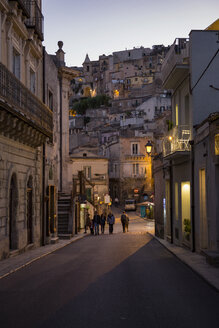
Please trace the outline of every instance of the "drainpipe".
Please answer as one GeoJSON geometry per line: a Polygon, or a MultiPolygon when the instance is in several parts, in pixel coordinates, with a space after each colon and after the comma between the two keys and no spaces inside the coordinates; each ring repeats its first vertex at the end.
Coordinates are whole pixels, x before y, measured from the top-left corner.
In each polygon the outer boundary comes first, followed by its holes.
{"type": "Polygon", "coordinates": [[[60,93],[60,191],[62,191],[62,164],[63,160],[62,155],[62,78],[60,75],[59,79],[60,93]]]}
{"type": "Polygon", "coordinates": [[[173,244],[173,171],[172,166],[173,164],[171,159],[170,162],[170,228],[171,232],[170,230],[171,236],[171,244],[173,244]]]}
{"type": "MultiPolygon", "coordinates": [[[[46,242],[46,228],[45,209],[45,149],[46,147],[44,142],[43,144],[43,148],[42,167],[42,246],[45,246],[46,242]]],[[[43,47],[43,103],[45,103],[45,47],[43,47]]]]}
{"type": "Polygon", "coordinates": [[[195,252],[196,249],[195,244],[196,244],[195,241],[195,206],[194,197],[195,193],[194,186],[194,140],[191,140],[189,143],[191,147],[191,218],[192,236],[192,252],[195,252]]]}

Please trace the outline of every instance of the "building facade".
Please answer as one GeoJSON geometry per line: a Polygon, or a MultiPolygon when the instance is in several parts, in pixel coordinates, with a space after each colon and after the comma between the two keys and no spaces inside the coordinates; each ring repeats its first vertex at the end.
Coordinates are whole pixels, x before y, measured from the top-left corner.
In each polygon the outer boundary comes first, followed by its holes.
{"type": "Polygon", "coordinates": [[[42,145],[48,140],[52,141],[53,117],[52,111],[43,103],[43,53],[42,49],[43,32],[42,28],[43,18],[41,11],[41,1],[24,2],[20,1],[0,1],[0,8],[1,13],[0,50],[0,125],[0,181],[1,185],[0,192],[0,258],[4,258],[14,254],[45,243],[44,234],[44,224],[41,219],[42,187],[42,145]]]}

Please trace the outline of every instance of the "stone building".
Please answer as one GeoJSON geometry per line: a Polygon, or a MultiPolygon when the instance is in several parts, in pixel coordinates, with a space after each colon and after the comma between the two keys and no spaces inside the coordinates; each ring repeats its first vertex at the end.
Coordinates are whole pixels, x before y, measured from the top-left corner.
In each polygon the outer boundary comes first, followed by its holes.
{"type": "MultiPolygon", "coordinates": [[[[165,89],[173,89],[172,98],[172,108],[171,129],[164,140],[164,144],[165,176],[166,183],[165,190],[165,238],[178,245],[187,247],[194,251],[209,250],[213,250],[218,247],[215,236],[206,235],[216,230],[216,221],[213,214],[211,221],[209,216],[211,208],[215,208],[213,197],[209,198],[205,191],[208,190],[208,184],[212,179],[211,174],[214,175],[217,171],[216,166],[211,171],[208,166],[205,167],[202,157],[200,160],[201,168],[198,164],[199,152],[193,153],[193,147],[199,149],[199,145],[193,146],[197,139],[197,132],[201,136],[201,127],[197,131],[197,127],[212,113],[218,112],[219,94],[218,90],[216,86],[218,81],[217,68],[219,64],[218,47],[218,30],[211,29],[190,31],[189,39],[176,39],[169,51],[163,63],[162,71],[164,84],[165,89]],[[208,203],[208,213],[204,207],[200,208],[200,201],[203,205],[208,203]],[[198,183],[201,189],[197,188],[195,194],[195,189],[198,183]],[[205,236],[201,236],[205,230],[205,236]],[[194,170],[194,162],[196,166],[194,170]],[[200,217],[198,213],[202,213],[200,217]]],[[[213,133],[209,133],[209,139],[213,138],[213,133]]],[[[204,152],[203,155],[208,153],[204,152]]]]}
{"type": "Polygon", "coordinates": [[[194,214],[194,235],[196,251],[200,252],[201,251],[205,253],[210,263],[218,265],[219,259],[219,178],[219,111],[216,113],[212,113],[202,122],[196,127],[193,150],[194,154],[194,201],[195,205],[194,214]]]}
{"type": "Polygon", "coordinates": [[[126,198],[136,198],[137,201],[141,201],[144,196],[152,197],[153,191],[153,184],[152,173],[151,158],[146,154],[145,145],[148,141],[148,137],[135,137],[134,135],[131,137],[121,136],[115,137],[105,145],[105,151],[106,155],[109,159],[109,171],[110,195],[113,200],[117,197],[122,205],[126,198]]]}
{"type": "Polygon", "coordinates": [[[43,50],[42,46],[43,36],[42,26],[43,22],[43,16],[41,10],[41,1],[26,2],[22,1],[0,1],[0,22],[1,26],[0,35],[0,186],[0,258],[4,258],[14,254],[45,243],[44,234],[45,225],[41,218],[42,188],[42,155],[42,145],[48,140],[52,141],[53,117],[52,111],[43,103],[43,50]]]}
{"type": "Polygon", "coordinates": [[[82,150],[80,147],[71,154],[71,170],[70,174],[71,180],[73,177],[74,190],[74,194],[76,205],[76,210],[78,213],[78,228],[80,229],[84,228],[85,222],[85,209],[89,210],[90,216],[93,217],[95,207],[99,213],[105,210],[105,206],[104,201],[105,196],[109,194],[109,186],[108,163],[108,159],[93,152],[91,146],[85,147],[85,145],[82,150]],[[83,206],[86,202],[87,206],[83,206]]]}

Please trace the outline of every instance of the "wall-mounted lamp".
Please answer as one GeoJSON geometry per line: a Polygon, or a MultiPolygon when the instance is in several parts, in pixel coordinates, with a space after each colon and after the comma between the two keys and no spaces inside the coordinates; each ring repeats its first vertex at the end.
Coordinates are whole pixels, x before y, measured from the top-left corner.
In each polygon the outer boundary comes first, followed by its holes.
{"type": "Polygon", "coordinates": [[[151,142],[149,140],[145,146],[146,150],[146,151],[149,157],[151,154],[152,150],[152,146],[153,146],[151,142]]]}

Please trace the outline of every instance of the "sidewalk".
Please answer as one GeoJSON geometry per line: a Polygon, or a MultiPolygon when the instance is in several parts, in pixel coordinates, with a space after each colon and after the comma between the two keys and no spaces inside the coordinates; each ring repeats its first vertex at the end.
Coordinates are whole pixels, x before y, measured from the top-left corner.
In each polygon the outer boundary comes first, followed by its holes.
{"type": "Polygon", "coordinates": [[[23,253],[13,257],[0,261],[0,279],[1,279],[13,273],[37,260],[46,256],[52,253],[57,250],[62,248],[76,241],[81,239],[87,235],[83,233],[79,233],[78,235],[73,237],[70,239],[63,240],[61,239],[55,244],[51,244],[39,247],[35,249],[27,251],[23,253]]]}
{"type": "Polygon", "coordinates": [[[194,253],[184,248],[171,244],[168,242],[155,236],[156,235],[150,234],[154,238],[174,255],[185,264],[188,266],[201,277],[218,291],[219,291],[219,268],[214,267],[208,264],[205,257],[196,253],[194,253]]]}

